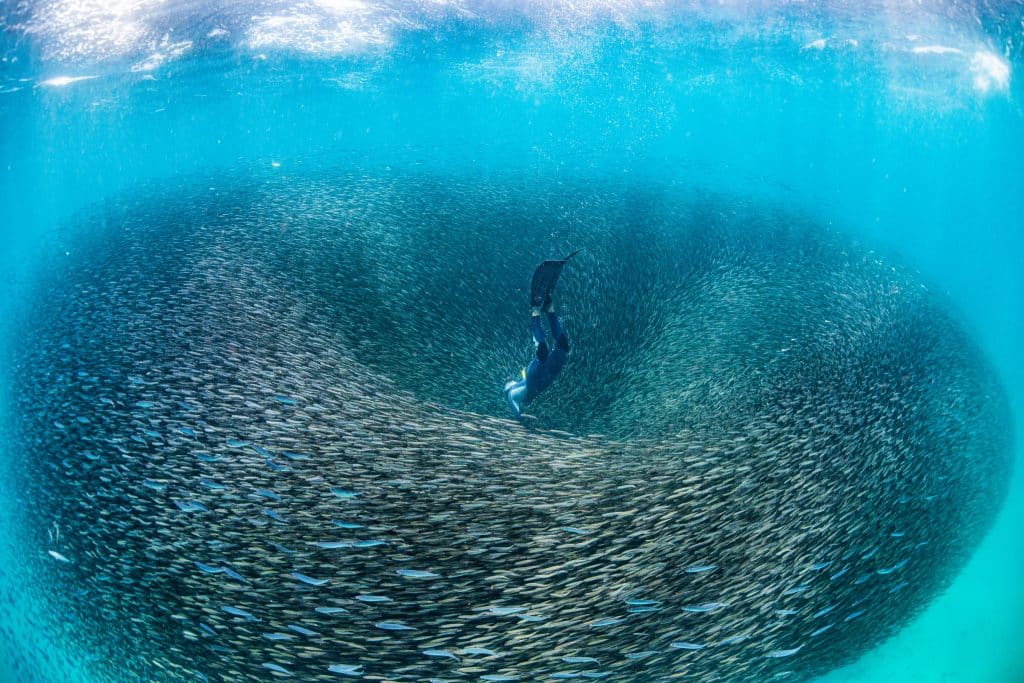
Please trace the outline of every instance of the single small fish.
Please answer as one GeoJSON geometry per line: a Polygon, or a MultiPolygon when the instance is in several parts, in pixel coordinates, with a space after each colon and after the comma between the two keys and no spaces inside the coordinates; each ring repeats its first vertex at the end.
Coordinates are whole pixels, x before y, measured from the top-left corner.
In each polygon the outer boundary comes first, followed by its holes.
{"type": "Polygon", "coordinates": [[[845,575],[849,571],[849,567],[844,567],[843,569],[836,573],[830,576],[830,582],[838,579],[845,575]]]}
{"type": "Polygon", "coordinates": [[[822,562],[812,565],[811,570],[816,571],[830,567],[832,565],[832,561],[825,561],[827,562],[822,562]]]}
{"type": "Polygon", "coordinates": [[[695,643],[683,641],[677,641],[672,643],[671,643],[670,647],[677,649],[690,650],[699,650],[703,649],[707,646],[704,644],[695,643]]]}
{"type": "Polygon", "coordinates": [[[288,676],[291,676],[291,672],[276,664],[272,663],[263,663],[262,666],[267,669],[276,673],[288,676]]]}
{"type": "Polygon", "coordinates": [[[833,611],[835,607],[831,605],[820,610],[813,615],[812,618],[818,618],[827,614],[833,611]]]}
{"type": "Polygon", "coordinates": [[[256,622],[261,620],[243,609],[232,606],[223,606],[222,610],[229,614],[246,619],[247,620],[256,622]]]}
{"type": "Polygon", "coordinates": [[[798,653],[802,649],[803,645],[791,649],[775,650],[767,653],[766,657],[773,658],[784,658],[792,656],[798,653]]]}
{"type": "Polygon", "coordinates": [[[287,520],[275,511],[268,509],[263,509],[263,514],[280,523],[287,524],[287,520]]]}
{"type": "Polygon", "coordinates": [[[212,463],[220,460],[220,456],[210,454],[202,452],[195,453],[196,458],[204,462],[212,463]]]}
{"type": "Polygon", "coordinates": [[[712,571],[716,569],[718,565],[710,564],[708,565],[692,565],[686,568],[686,573],[703,573],[712,571]]]}
{"type": "Polygon", "coordinates": [[[739,643],[749,639],[749,635],[743,634],[728,637],[719,642],[722,645],[726,645],[739,643]]]}
{"type": "Polygon", "coordinates": [[[357,548],[367,548],[374,547],[387,544],[384,540],[369,539],[355,542],[353,546],[357,548]]]}
{"type": "Polygon", "coordinates": [[[245,583],[247,582],[245,578],[235,571],[229,567],[224,567],[222,570],[225,575],[235,580],[245,583]]]}
{"type": "Polygon", "coordinates": [[[219,634],[210,626],[200,621],[199,625],[200,629],[211,635],[215,636],[219,634]]]}
{"type": "Polygon", "coordinates": [[[333,606],[323,606],[321,607],[316,607],[314,611],[321,614],[332,615],[344,613],[349,612],[345,608],[333,606]]]}
{"type": "Polygon", "coordinates": [[[806,584],[802,584],[789,589],[784,592],[783,595],[786,596],[802,593],[810,587],[806,584]]]}
{"type": "Polygon", "coordinates": [[[657,606],[643,606],[639,607],[631,607],[627,608],[627,613],[632,614],[644,614],[656,612],[661,611],[663,607],[657,606]]]}
{"type": "Polygon", "coordinates": [[[625,654],[625,658],[632,660],[637,660],[644,659],[651,656],[659,653],[656,651],[640,651],[642,652],[629,653],[625,654]]]}
{"type": "Polygon", "coordinates": [[[710,602],[697,605],[688,605],[683,607],[683,611],[694,613],[705,613],[714,611],[728,606],[727,604],[718,602],[710,602]]]}
{"type": "Polygon", "coordinates": [[[292,406],[296,405],[296,401],[292,398],[287,396],[281,395],[275,395],[274,398],[277,401],[282,404],[292,406]]]}
{"type": "Polygon", "coordinates": [[[401,576],[408,578],[424,579],[439,578],[439,574],[424,570],[400,569],[395,572],[401,576]]]}
{"type": "Polygon", "coordinates": [[[661,604],[661,602],[656,600],[646,599],[628,599],[625,603],[629,606],[652,606],[661,604]]]}
{"type": "Polygon", "coordinates": [[[272,471],[279,472],[290,472],[291,468],[287,465],[277,463],[271,459],[268,458],[264,460],[265,465],[269,467],[272,471]]]}
{"type": "Polygon", "coordinates": [[[362,665],[353,665],[333,664],[328,667],[329,672],[341,675],[348,676],[361,677],[362,673],[358,670],[362,668],[362,665]]]}
{"type": "Polygon", "coordinates": [[[458,657],[452,653],[446,650],[434,649],[423,650],[423,654],[430,657],[446,658],[450,658],[459,661],[458,657]]]}
{"type": "Polygon", "coordinates": [[[834,624],[829,624],[817,629],[811,633],[811,637],[815,637],[820,635],[826,632],[832,628],[834,624]]]}
{"type": "Polygon", "coordinates": [[[861,557],[862,560],[869,560],[878,552],[879,548],[878,545],[870,550],[864,553],[861,557]]]}
{"type": "Polygon", "coordinates": [[[226,442],[227,445],[232,448],[242,448],[247,446],[252,443],[249,441],[233,438],[228,438],[226,442]]]}
{"type": "Polygon", "coordinates": [[[273,491],[265,488],[260,488],[255,491],[255,495],[275,500],[280,500],[280,495],[273,491]]]}
{"type": "Polygon", "coordinates": [[[901,538],[905,536],[905,532],[899,531],[894,531],[889,535],[893,538],[901,538]]]}
{"type": "Polygon", "coordinates": [[[315,542],[314,545],[324,549],[330,549],[349,548],[353,547],[353,543],[346,541],[327,541],[325,542],[315,542]]]}
{"type": "Polygon", "coordinates": [[[203,563],[201,562],[195,561],[195,565],[202,571],[209,574],[219,574],[224,572],[225,570],[222,568],[203,563]]]}
{"type": "Polygon", "coordinates": [[[479,647],[470,647],[468,648],[464,648],[461,652],[465,655],[497,656],[496,652],[487,648],[479,647]]]}
{"type": "Polygon", "coordinates": [[[903,581],[891,587],[889,591],[891,593],[896,593],[904,588],[910,584],[905,581],[903,581]]]}
{"type": "Polygon", "coordinates": [[[346,489],[335,487],[331,488],[332,494],[339,498],[345,499],[349,499],[354,498],[360,495],[358,492],[346,489]]]}
{"type": "Polygon", "coordinates": [[[581,677],[581,672],[557,672],[549,675],[548,678],[553,679],[560,680],[564,680],[573,679],[581,677]]]}
{"type": "Polygon", "coordinates": [[[599,664],[598,660],[592,657],[580,656],[566,656],[561,658],[563,662],[573,664],[585,664],[583,663],[599,664]]]}
{"type": "Polygon", "coordinates": [[[499,674],[489,674],[480,676],[480,680],[488,681],[496,683],[505,683],[519,680],[517,677],[499,674]]]}
{"type": "Polygon", "coordinates": [[[207,488],[211,490],[224,490],[225,486],[211,480],[207,478],[200,478],[200,484],[207,488]]]}
{"type": "Polygon", "coordinates": [[[871,575],[872,574],[865,574],[857,578],[854,583],[856,584],[854,585],[859,585],[864,583],[870,579],[871,575]]]}
{"type": "Polygon", "coordinates": [[[590,530],[574,527],[568,526],[564,526],[560,529],[565,532],[577,535],[586,535],[590,533],[590,530]]]}
{"type": "Polygon", "coordinates": [[[778,610],[775,610],[775,614],[781,616],[791,616],[799,613],[797,610],[789,609],[782,609],[778,610]]]}
{"type": "Polygon", "coordinates": [[[379,595],[361,594],[356,596],[355,595],[355,599],[362,602],[371,603],[391,602],[391,598],[385,596],[379,595]]]}
{"type": "Polygon", "coordinates": [[[179,427],[179,432],[186,436],[193,438],[197,438],[197,432],[189,427],[179,427]]]}
{"type": "Polygon", "coordinates": [[[301,460],[308,460],[309,458],[307,455],[290,452],[282,452],[281,454],[287,459],[296,461],[301,460]]]}
{"type": "MultiPolygon", "coordinates": [[[[149,409],[153,407],[154,403],[149,401],[139,401],[135,403],[135,406],[141,409],[149,409]]],[[[109,405],[113,405],[113,401],[110,401],[109,405]]]]}
{"type": "Polygon", "coordinates": [[[185,502],[174,500],[175,504],[182,512],[188,512],[207,511],[208,509],[206,506],[196,501],[191,501],[185,502]]]}
{"type": "Polygon", "coordinates": [[[71,561],[67,557],[60,553],[54,550],[47,550],[48,554],[53,558],[61,562],[69,563],[71,561]]]}
{"type": "Polygon", "coordinates": [[[379,629],[391,631],[399,631],[414,630],[416,629],[400,622],[378,622],[373,625],[379,629]]]}
{"type": "Polygon", "coordinates": [[[624,620],[621,618],[607,617],[592,621],[588,624],[592,628],[598,628],[602,627],[615,625],[620,623],[624,620]]]}
{"type": "Polygon", "coordinates": [[[492,606],[487,609],[489,613],[499,616],[505,616],[517,614],[526,610],[526,607],[510,606],[505,607],[497,606],[492,606]]]}
{"type": "Polygon", "coordinates": [[[153,490],[158,491],[162,491],[166,489],[167,485],[166,483],[160,482],[154,480],[148,479],[143,479],[143,485],[153,490]]]}
{"type": "Polygon", "coordinates": [[[299,625],[292,624],[288,624],[287,628],[295,632],[308,637],[319,637],[320,634],[299,625]]]}
{"type": "Polygon", "coordinates": [[[292,635],[279,632],[272,632],[268,633],[264,633],[262,636],[268,640],[275,641],[293,640],[295,638],[292,635]]]}
{"type": "Polygon", "coordinates": [[[348,522],[334,520],[336,521],[332,521],[332,524],[340,528],[347,529],[356,529],[363,528],[364,525],[348,522]]]}
{"type": "Polygon", "coordinates": [[[852,620],[863,614],[863,610],[859,610],[851,613],[844,619],[844,623],[852,620]]]}
{"type": "Polygon", "coordinates": [[[317,579],[299,572],[292,572],[291,576],[298,581],[314,586],[322,586],[328,583],[329,579],[317,579]]]}

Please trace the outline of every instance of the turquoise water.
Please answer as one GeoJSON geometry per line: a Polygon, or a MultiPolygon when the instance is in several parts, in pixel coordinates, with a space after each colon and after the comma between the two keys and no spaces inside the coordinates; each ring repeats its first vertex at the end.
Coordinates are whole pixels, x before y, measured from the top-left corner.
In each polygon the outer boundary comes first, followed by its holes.
{"type": "MultiPolygon", "coordinates": [[[[347,170],[373,177],[415,172],[464,178],[574,181],[580,178],[705,190],[733,197],[741,203],[785,208],[852,236],[859,245],[907,262],[931,288],[943,293],[994,365],[1009,395],[1018,436],[1024,415],[1024,258],[1024,118],[1021,111],[1020,7],[1000,13],[953,3],[922,8],[748,4],[675,7],[608,3],[504,4],[236,3],[202,8],[186,4],[49,2],[5,9],[0,70],[1,321],[26,308],[40,264],[57,269],[79,219],[104,200],[191,191],[198,179],[228,188],[239,178],[276,179],[347,170]]],[[[1002,512],[957,580],[892,638],[821,681],[1024,681],[1019,635],[1024,627],[1024,540],[1024,480],[1017,466],[1002,512]]],[[[14,484],[24,452],[8,436],[4,442],[0,617],[13,637],[0,644],[0,661],[12,662],[8,680],[55,680],[89,672],[88,658],[49,610],[41,576],[50,559],[19,530],[34,513],[14,484]]],[[[20,340],[3,333],[5,352],[20,340]]]]}

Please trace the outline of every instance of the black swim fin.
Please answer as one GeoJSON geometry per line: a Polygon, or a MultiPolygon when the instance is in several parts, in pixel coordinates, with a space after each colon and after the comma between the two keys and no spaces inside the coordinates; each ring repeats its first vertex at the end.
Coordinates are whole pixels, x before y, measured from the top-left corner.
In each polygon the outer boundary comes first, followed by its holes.
{"type": "Polygon", "coordinates": [[[540,307],[551,297],[564,266],[580,250],[576,250],[561,260],[546,260],[537,267],[533,275],[531,285],[531,307],[540,307]]]}

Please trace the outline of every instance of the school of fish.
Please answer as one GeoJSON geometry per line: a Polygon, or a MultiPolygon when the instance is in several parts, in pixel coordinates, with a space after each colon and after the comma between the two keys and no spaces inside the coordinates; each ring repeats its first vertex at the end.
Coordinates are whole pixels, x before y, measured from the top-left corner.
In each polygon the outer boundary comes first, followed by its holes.
{"type": "Polygon", "coordinates": [[[338,171],[332,174],[201,179],[170,188],[141,189],[95,207],[64,233],[18,326],[18,349],[9,366],[26,564],[49,618],[99,681],[521,681],[605,679],[618,682],[807,680],[856,658],[895,632],[950,583],[990,525],[1006,493],[1012,444],[1006,397],[988,362],[942,296],[930,292],[912,271],[803,215],[665,184],[583,179],[338,171]],[[555,385],[530,406],[526,425],[512,419],[500,390],[529,359],[527,287],[535,263],[578,248],[555,297],[572,345],[569,363],[555,385]]]}

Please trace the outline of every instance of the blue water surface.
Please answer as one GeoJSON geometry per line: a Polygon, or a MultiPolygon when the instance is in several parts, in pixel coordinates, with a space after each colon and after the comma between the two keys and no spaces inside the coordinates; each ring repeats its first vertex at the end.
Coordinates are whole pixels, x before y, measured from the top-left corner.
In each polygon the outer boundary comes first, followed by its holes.
{"type": "MultiPolygon", "coordinates": [[[[95,202],[141,186],[172,192],[199,174],[230,178],[248,172],[288,174],[319,168],[357,168],[373,174],[412,169],[490,175],[629,177],[722,191],[747,201],[786,206],[853,235],[866,247],[898,255],[950,299],[995,364],[1009,392],[1019,436],[1024,428],[1024,130],[1020,7],[991,11],[967,5],[796,4],[468,3],[257,2],[207,6],[55,1],[4,8],[0,86],[0,324],[23,305],[35,262],[54,257],[76,216],[95,202]]],[[[1024,482],[1018,466],[1007,503],[996,525],[957,582],[899,635],[825,681],[1024,681],[1019,635],[1024,629],[1024,534],[1024,482]]],[[[7,476],[25,454],[11,451],[5,438],[0,477],[0,618],[12,624],[22,639],[0,643],[0,662],[13,662],[8,680],[63,680],[89,656],[65,644],[24,572],[25,557],[47,552],[18,542],[18,520],[33,512],[19,507],[7,476]]],[[[18,343],[0,332],[1,344],[18,343]]]]}

